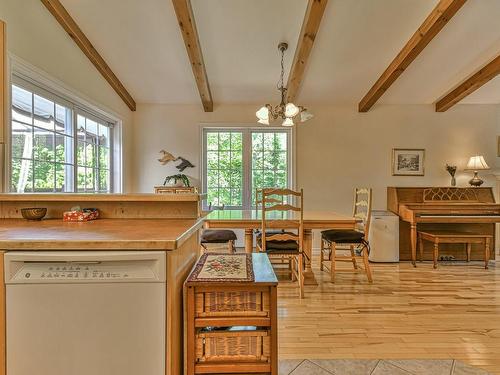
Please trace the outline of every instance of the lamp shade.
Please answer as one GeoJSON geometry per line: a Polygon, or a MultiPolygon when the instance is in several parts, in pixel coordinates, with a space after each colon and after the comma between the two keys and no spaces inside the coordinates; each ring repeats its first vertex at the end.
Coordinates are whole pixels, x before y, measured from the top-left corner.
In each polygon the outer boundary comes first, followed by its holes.
{"type": "Polygon", "coordinates": [[[299,112],[300,111],[298,107],[295,104],[291,103],[287,103],[285,107],[285,116],[289,118],[295,117],[299,112]]]}
{"type": "Polygon", "coordinates": [[[306,110],[303,110],[300,114],[300,120],[301,122],[305,122],[314,117],[313,114],[312,114],[306,110]]]}
{"type": "Polygon", "coordinates": [[[282,126],[284,126],[289,127],[294,125],[293,119],[291,118],[285,118],[284,122],[283,120],[282,126]]]}
{"type": "Polygon", "coordinates": [[[466,169],[469,170],[484,170],[489,169],[489,167],[485,161],[483,156],[477,155],[470,157],[470,158],[467,164],[466,169]]]}
{"type": "MultiPolygon", "coordinates": [[[[263,106],[256,112],[256,116],[258,119],[268,123],[269,119],[269,109],[267,106],[263,106]]],[[[263,123],[260,121],[259,121],[259,122],[263,123]]]]}

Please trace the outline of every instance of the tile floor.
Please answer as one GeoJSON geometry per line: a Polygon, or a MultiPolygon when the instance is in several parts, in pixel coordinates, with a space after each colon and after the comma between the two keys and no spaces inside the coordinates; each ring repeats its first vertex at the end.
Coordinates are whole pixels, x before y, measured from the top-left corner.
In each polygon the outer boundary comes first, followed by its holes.
{"type": "Polygon", "coordinates": [[[488,375],[489,373],[479,368],[467,365],[460,361],[450,359],[440,360],[349,360],[338,359],[334,360],[281,360],[279,366],[279,375],[488,375]]]}

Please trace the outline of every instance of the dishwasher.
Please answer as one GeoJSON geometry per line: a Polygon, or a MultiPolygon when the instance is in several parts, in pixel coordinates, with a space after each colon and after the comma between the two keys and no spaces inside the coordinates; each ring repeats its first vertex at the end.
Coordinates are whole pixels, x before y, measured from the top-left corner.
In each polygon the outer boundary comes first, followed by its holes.
{"type": "Polygon", "coordinates": [[[165,374],[165,347],[166,297],[165,253],[150,251],[14,251],[5,255],[7,375],[160,375],[165,374]]]}

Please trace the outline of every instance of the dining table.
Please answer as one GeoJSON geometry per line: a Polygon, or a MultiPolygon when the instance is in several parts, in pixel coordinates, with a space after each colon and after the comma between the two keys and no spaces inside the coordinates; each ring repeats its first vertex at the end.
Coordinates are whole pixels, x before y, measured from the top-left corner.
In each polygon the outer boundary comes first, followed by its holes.
{"type": "MultiPolygon", "coordinates": [[[[344,229],[355,229],[356,224],[361,220],[354,217],[337,213],[333,211],[309,210],[304,210],[303,215],[303,253],[305,257],[304,281],[306,285],[317,285],[317,282],[312,271],[312,254],[313,230],[344,229]]],[[[254,209],[217,209],[209,212],[206,216],[204,222],[204,227],[208,229],[244,229],[245,233],[245,252],[249,253],[253,252],[253,243],[254,231],[261,228],[262,224],[262,211],[254,209]]],[[[278,212],[276,219],[297,219],[298,212],[278,212]]],[[[268,213],[266,219],[271,218],[268,213]]]]}

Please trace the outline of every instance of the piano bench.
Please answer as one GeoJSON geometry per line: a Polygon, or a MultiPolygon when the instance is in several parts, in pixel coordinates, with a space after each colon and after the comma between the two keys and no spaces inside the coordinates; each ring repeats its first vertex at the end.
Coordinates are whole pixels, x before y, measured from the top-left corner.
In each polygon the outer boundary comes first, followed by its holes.
{"type": "Polygon", "coordinates": [[[484,255],[485,269],[488,269],[488,265],[490,257],[490,246],[494,236],[487,234],[481,234],[459,231],[418,231],[418,235],[420,258],[422,261],[423,249],[423,241],[429,241],[434,244],[433,259],[433,264],[434,268],[437,268],[437,264],[439,252],[439,244],[443,243],[454,244],[466,244],[467,248],[467,261],[470,261],[470,256],[472,244],[482,244],[484,247],[484,255]]]}

